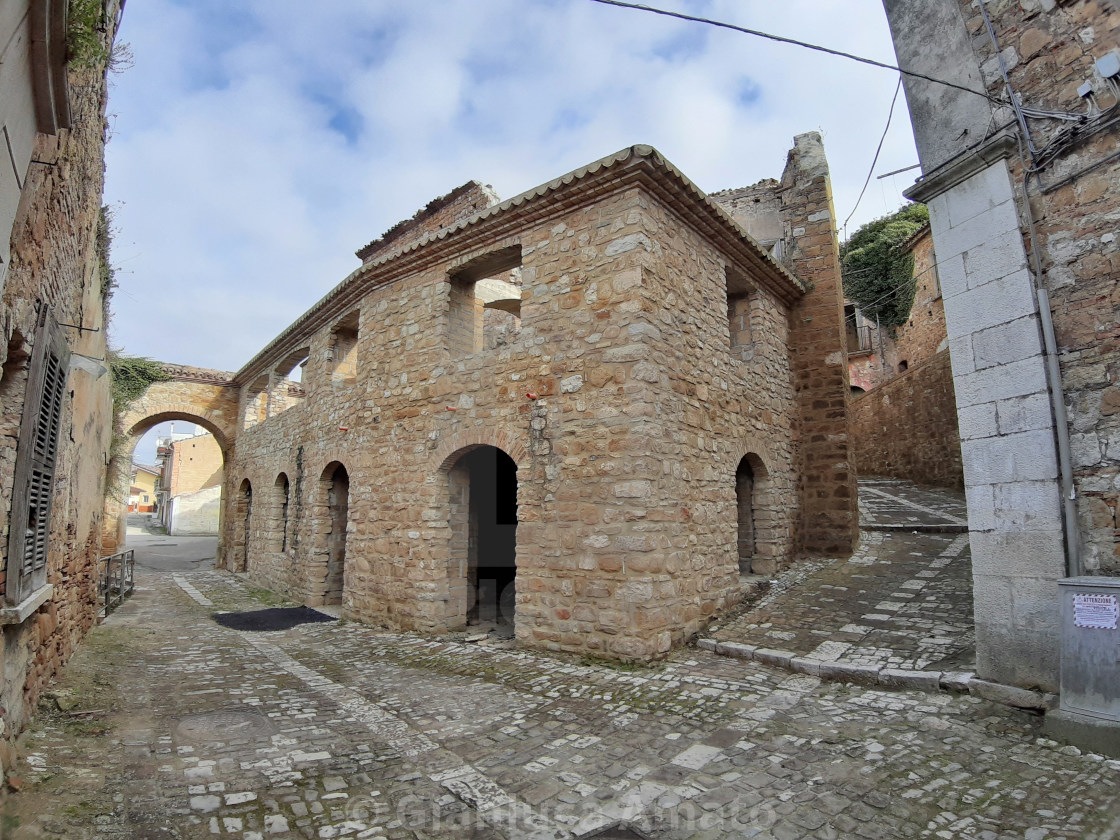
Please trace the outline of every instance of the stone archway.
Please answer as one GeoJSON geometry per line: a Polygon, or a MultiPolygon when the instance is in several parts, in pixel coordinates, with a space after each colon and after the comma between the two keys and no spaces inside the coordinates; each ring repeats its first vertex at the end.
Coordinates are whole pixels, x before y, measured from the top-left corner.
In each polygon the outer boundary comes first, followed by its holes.
{"type": "MultiPolygon", "coordinates": [[[[232,373],[173,365],[164,365],[164,372],[170,376],[169,380],[153,383],[118,419],[117,433],[124,437],[123,453],[116,460],[114,473],[109,475],[102,534],[103,554],[109,554],[121,550],[124,544],[129,468],[135,445],[148,430],[165,421],[181,420],[197,424],[211,433],[221,450],[224,464],[228,464],[236,437],[239,393],[232,381],[232,373]]],[[[218,559],[221,564],[224,553],[224,529],[219,521],[218,559]]],[[[224,506],[220,506],[220,518],[224,516],[224,506]]]]}

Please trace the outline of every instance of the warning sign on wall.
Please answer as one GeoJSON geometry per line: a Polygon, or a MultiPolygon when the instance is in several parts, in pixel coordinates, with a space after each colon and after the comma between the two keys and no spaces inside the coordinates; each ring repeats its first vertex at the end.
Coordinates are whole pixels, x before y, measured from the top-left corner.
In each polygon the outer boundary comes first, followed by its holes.
{"type": "Polygon", "coordinates": [[[1114,630],[1117,628],[1120,617],[1120,602],[1117,595],[1107,594],[1073,594],[1074,622],[1076,627],[1084,628],[1114,630]]]}

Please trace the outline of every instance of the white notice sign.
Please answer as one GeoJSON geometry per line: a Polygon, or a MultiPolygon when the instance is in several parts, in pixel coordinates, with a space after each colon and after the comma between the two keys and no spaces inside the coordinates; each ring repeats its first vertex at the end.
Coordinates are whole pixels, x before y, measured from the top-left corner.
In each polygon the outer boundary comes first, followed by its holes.
{"type": "Polygon", "coordinates": [[[1117,595],[1107,594],[1073,594],[1074,618],[1076,627],[1097,629],[1116,630],[1120,617],[1120,602],[1117,595]]]}

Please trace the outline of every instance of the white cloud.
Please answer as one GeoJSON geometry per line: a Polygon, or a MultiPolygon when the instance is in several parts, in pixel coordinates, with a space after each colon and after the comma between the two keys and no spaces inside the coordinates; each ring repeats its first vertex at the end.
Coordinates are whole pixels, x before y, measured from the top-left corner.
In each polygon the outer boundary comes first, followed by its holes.
{"type": "MultiPolygon", "coordinates": [[[[821,129],[829,155],[837,214],[842,221],[854,204],[882,130],[896,81],[895,74],[743,35],[579,0],[338,0],[313,6],[294,0],[248,0],[241,2],[153,0],[127,6],[121,37],[132,44],[137,64],[118,79],[109,101],[115,132],[108,151],[107,201],[119,203],[115,261],[123,268],[113,333],[128,351],[176,362],[236,369],[358,264],[352,252],[435,197],[474,177],[510,196],[632,143],[652,143],[704,189],[715,190],[779,176],[794,134],[821,129]]],[[[894,62],[885,19],[879,0],[791,0],[781,3],[665,1],[664,5],[894,62]]],[[[877,170],[883,172],[917,162],[902,99],[877,170]]],[[[872,184],[851,227],[897,207],[905,175],[872,184]]]]}

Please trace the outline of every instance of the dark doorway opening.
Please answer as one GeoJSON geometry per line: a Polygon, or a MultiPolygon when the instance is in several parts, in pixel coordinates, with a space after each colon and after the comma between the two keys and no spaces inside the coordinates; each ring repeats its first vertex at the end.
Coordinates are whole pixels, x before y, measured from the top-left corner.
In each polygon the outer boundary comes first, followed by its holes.
{"type": "Polygon", "coordinates": [[[752,570],[752,563],[756,553],[756,537],[754,503],[755,476],[747,457],[740,460],[736,473],[735,485],[736,493],[738,534],[737,538],[739,574],[749,574],[752,570]]]}
{"type": "Polygon", "coordinates": [[[466,548],[465,581],[467,590],[466,621],[468,625],[502,624],[512,627],[515,619],[516,591],[517,467],[511,457],[495,447],[483,446],[463,456],[453,469],[453,482],[465,489],[466,503],[466,517],[455,516],[455,527],[467,531],[456,540],[466,548]]]}
{"type": "Polygon", "coordinates": [[[344,589],[348,515],[349,477],[345,467],[338,463],[328,477],[327,502],[330,526],[328,540],[326,589],[324,603],[328,605],[337,605],[342,603],[344,589]]]}

